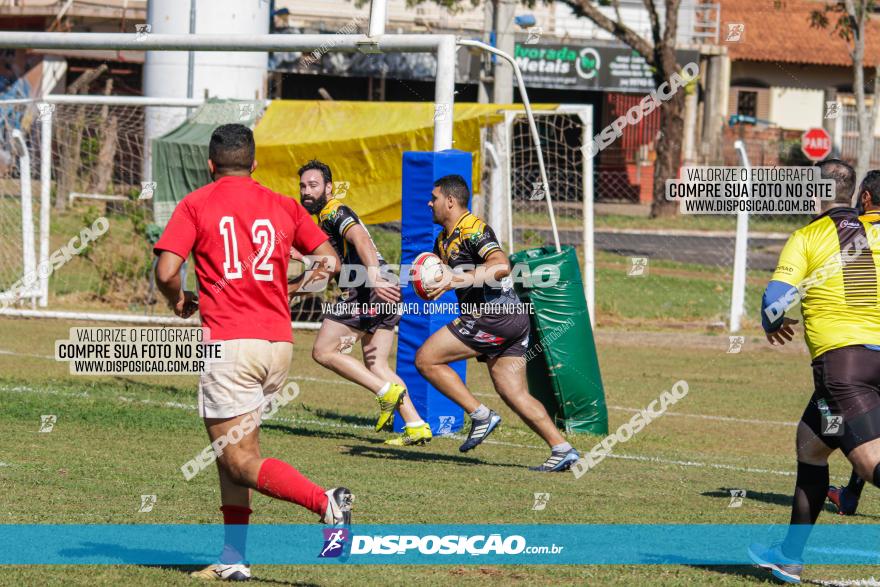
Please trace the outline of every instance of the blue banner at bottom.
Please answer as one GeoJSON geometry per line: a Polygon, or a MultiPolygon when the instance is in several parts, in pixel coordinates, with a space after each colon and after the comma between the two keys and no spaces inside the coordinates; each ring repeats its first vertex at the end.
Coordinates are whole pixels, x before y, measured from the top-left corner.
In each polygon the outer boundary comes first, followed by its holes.
{"type": "MultiPolygon", "coordinates": [[[[225,541],[247,544],[246,559],[251,564],[524,564],[558,565],[649,564],[730,565],[751,564],[746,550],[753,542],[768,545],[783,540],[789,527],[780,525],[357,525],[343,528],[309,525],[259,525],[227,527],[220,525],[0,525],[0,564],[104,564],[193,565],[214,563],[225,541]]],[[[853,565],[880,565],[880,525],[816,525],[810,534],[803,561],[809,564],[853,565]]]]}

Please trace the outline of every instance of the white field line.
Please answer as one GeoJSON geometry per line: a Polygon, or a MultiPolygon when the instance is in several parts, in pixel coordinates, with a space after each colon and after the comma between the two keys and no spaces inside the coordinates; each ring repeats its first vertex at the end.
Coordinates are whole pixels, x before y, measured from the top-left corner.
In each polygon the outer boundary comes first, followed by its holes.
{"type": "MultiPolygon", "coordinates": [[[[685,417],[709,420],[734,422],[741,423],[764,425],[797,426],[797,422],[737,418],[733,417],[683,413],[666,411],[663,416],[670,416],[685,417]]],[[[608,408],[616,410],[634,413],[641,412],[640,409],[609,405],[608,408]]]]}
{"type": "MultiPolygon", "coordinates": [[[[699,420],[713,420],[717,422],[734,422],[740,424],[749,424],[777,426],[797,426],[797,422],[787,422],[780,420],[761,420],[750,418],[736,418],[729,416],[715,416],[708,414],[686,414],[682,412],[665,412],[663,416],[671,416],[679,418],[695,418],[699,420]]],[[[331,383],[335,385],[352,385],[359,388],[358,384],[341,378],[333,379],[303,375],[289,377],[295,381],[310,381],[314,383],[331,383]]],[[[4,349],[0,349],[0,355],[11,355],[21,357],[34,357],[40,359],[49,359],[54,361],[55,357],[47,355],[36,355],[11,351],[4,349]]],[[[622,406],[608,406],[608,410],[617,410],[623,412],[637,413],[642,411],[641,409],[622,406]]],[[[497,393],[473,392],[476,397],[498,397],[497,393]]]]}
{"type": "Polygon", "coordinates": [[[816,585],[821,585],[827,587],[880,587],[880,582],[872,576],[868,579],[849,579],[829,580],[803,579],[803,582],[816,585]]]}
{"type": "MultiPolygon", "coordinates": [[[[763,425],[797,426],[797,422],[768,420],[750,419],[722,416],[698,414],[666,411],[663,416],[669,416],[693,418],[718,421],[763,425]]],[[[641,409],[612,405],[607,405],[608,409],[636,413],[641,412],[641,409]]],[[[472,394],[481,397],[499,397],[495,393],[481,393],[477,392],[472,394]]]]}
{"type": "MultiPolygon", "coordinates": [[[[631,460],[665,465],[701,468],[710,468],[750,473],[770,474],[784,476],[794,476],[795,472],[760,468],[744,467],[734,465],[714,463],[706,463],[689,460],[668,459],[659,457],[639,455],[617,454],[611,453],[608,457],[626,460],[631,460]]],[[[267,422],[287,422],[295,424],[307,424],[325,427],[372,430],[373,426],[331,422],[315,419],[292,417],[293,418],[276,417],[267,420],[267,422]]],[[[155,406],[193,411],[197,409],[196,405],[169,401],[159,401],[144,399],[134,399],[123,396],[117,396],[116,400],[128,403],[134,403],[147,406],[155,406]]],[[[21,386],[9,387],[0,385],[0,391],[23,393],[42,393],[74,397],[90,397],[86,392],[74,393],[48,389],[42,390],[21,386]]],[[[545,446],[523,444],[491,440],[485,440],[487,444],[527,449],[546,450],[545,446]]],[[[464,436],[455,434],[441,437],[460,440],[464,436]]]]}
{"type": "Polygon", "coordinates": [[[52,356],[35,354],[21,353],[4,349],[0,349],[0,355],[5,355],[25,357],[36,358],[41,358],[51,360],[56,359],[52,356]]]}
{"type": "MultiPolygon", "coordinates": [[[[665,416],[693,418],[706,420],[761,425],[797,426],[797,422],[738,418],[734,417],[700,414],[691,414],[679,412],[664,412],[665,416]]],[[[292,376],[289,378],[298,381],[304,381],[339,385],[358,386],[357,384],[341,378],[336,379],[305,376],[292,376]]],[[[6,355],[21,356],[54,360],[53,356],[19,353],[0,348],[0,355],[6,355]]],[[[614,405],[609,405],[607,409],[636,413],[642,411],[640,409],[614,405]]],[[[498,397],[497,393],[474,392],[473,395],[479,397],[498,397]]]]}
{"type": "MultiPolygon", "coordinates": [[[[768,420],[750,419],[723,416],[699,414],[692,414],[677,412],[664,412],[665,416],[683,417],[717,421],[723,421],[748,424],[763,425],[797,426],[797,422],[768,420]]],[[[359,386],[357,384],[341,378],[336,379],[305,376],[290,376],[292,380],[334,384],[338,385],[359,386]]],[[[55,360],[52,356],[21,353],[0,349],[0,355],[22,356],[55,360]]],[[[641,411],[641,409],[613,405],[609,405],[607,409],[636,413],[641,411]]],[[[474,392],[473,395],[479,397],[498,397],[497,393],[474,392]]]]}

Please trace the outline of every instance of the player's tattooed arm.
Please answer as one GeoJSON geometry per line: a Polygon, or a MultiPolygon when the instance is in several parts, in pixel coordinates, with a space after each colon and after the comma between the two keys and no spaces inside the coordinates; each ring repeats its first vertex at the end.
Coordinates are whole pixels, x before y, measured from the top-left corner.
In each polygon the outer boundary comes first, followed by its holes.
{"type": "Polygon", "coordinates": [[[157,287],[174,313],[181,318],[188,318],[198,310],[198,297],[192,292],[183,290],[180,275],[180,269],[185,260],[176,254],[169,251],[162,251],[158,259],[155,272],[157,287]]]}
{"type": "Polygon", "coordinates": [[[400,302],[401,294],[399,286],[380,277],[379,272],[379,261],[378,252],[369,234],[363,226],[357,224],[350,227],[345,233],[344,237],[356,250],[367,271],[368,286],[375,288],[378,296],[386,302],[393,303],[400,302]]]}

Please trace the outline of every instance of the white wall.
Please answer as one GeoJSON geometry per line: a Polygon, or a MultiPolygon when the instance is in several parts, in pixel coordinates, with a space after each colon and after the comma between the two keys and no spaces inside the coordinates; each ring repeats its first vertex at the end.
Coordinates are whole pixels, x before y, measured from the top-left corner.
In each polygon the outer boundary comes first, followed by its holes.
{"type": "MultiPolygon", "coordinates": [[[[825,105],[824,100],[824,90],[827,86],[850,95],[853,79],[852,67],[839,66],[821,66],[783,63],[738,61],[732,64],[731,86],[750,85],[743,82],[752,82],[771,89],[770,120],[784,128],[803,129],[814,126],[822,126],[825,105]]],[[[879,116],[874,135],[880,137],[880,118],[879,116]]]]}
{"type": "Polygon", "coordinates": [[[824,92],[820,90],[785,88],[774,87],[770,89],[770,109],[769,118],[774,124],[787,129],[805,130],[809,128],[822,126],[824,113],[824,92]]]}
{"type": "MultiPolygon", "coordinates": [[[[194,97],[202,97],[206,89],[210,95],[225,98],[255,99],[265,97],[265,85],[268,57],[264,52],[203,52],[195,52],[194,97]]],[[[267,34],[269,30],[269,3],[259,0],[196,0],[196,34],[267,34]]],[[[144,73],[144,92],[146,96],[186,97],[188,52],[147,52],[144,73]]],[[[148,19],[154,33],[188,34],[189,30],[189,0],[150,0],[148,19]]]]}
{"type": "MultiPolygon", "coordinates": [[[[268,54],[264,52],[197,52],[194,56],[193,97],[202,98],[206,91],[212,97],[246,99],[265,98],[268,54]]],[[[258,0],[196,0],[196,34],[267,34],[269,30],[269,2],[258,0]]],[[[186,98],[188,91],[188,52],[166,51],[147,51],[145,56],[143,86],[145,96],[186,98]]],[[[188,34],[190,27],[190,0],[150,0],[148,7],[148,22],[151,27],[151,33],[188,34]]],[[[186,118],[186,108],[147,108],[145,120],[145,140],[148,144],[154,138],[164,134],[178,125],[186,118]]],[[[144,164],[144,178],[151,177],[151,158],[147,148],[144,164]]]]}

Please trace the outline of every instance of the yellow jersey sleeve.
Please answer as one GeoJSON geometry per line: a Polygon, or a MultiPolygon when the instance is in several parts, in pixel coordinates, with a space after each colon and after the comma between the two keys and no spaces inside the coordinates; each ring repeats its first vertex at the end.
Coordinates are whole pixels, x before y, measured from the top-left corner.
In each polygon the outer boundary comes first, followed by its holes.
{"type": "Polygon", "coordinates": [[[796,231],[789,238],[781,252],[777,266],[772,276],[772,280],[782,282],[791,285],[796,286],[802,282],[807,276],[809,272],[809,267],[807,255],[807,245],[805,237],[801,231],[796,231]]]}

